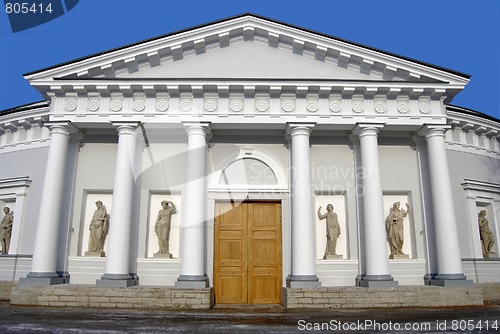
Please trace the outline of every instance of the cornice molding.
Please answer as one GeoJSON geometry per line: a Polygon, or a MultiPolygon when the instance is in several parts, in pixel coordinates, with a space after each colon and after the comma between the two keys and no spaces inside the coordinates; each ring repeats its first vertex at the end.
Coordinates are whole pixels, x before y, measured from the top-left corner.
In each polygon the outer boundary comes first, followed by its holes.
{"type": "Polygon", "coordinates": [[[419,82],[439,82],[464,85],[470,81],[466,77],[418,62],[346,41],[251,15],[246,15],[147,41],[96,55],[48,69],[24,75],[31,82],[65,77],[84,78],[115,77],[124,73],[132,73],[147,67],[153,67],[229,46],[237,43],[251,41],[311,58],[378,77],[384,80],[393,80],[419,82]]]}

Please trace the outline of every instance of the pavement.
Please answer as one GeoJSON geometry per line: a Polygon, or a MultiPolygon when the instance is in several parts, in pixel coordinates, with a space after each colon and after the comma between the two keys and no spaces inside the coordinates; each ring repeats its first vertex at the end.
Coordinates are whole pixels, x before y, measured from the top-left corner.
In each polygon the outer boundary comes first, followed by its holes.
{"type": "Polygon", "coordinates": [[[404,308],[386,309],[335,310],[313,309],[287,310],[278,305],[238,305],[234,306],[218,305],[212,309],[203,311],[181,310],[134,310],[91,308],[69,308],[13,306],[6,302],[0,302],[0,333],[132,333],[136,334],[147,333],[312,333],[317,332],[340,333],[494,333],[500,333],[500,300],[477,307],[433,308],[404,308]]]}

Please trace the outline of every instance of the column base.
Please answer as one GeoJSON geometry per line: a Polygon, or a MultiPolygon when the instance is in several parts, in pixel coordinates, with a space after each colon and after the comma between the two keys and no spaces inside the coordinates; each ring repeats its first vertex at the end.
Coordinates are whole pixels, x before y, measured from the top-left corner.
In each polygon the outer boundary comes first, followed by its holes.
{"type": "Polygon", "coordinates": [[[132,276],[125,274],[104,274],[101,278],[96,280],[96,286],[99,287],[127,287],[134,286],[138,284],[138,280],[134,279],[132,276]]]}
{"type": "Polygon", "coordinates": [[[395,288],[399,287],[399,285],[398,281],[366,281],[362,280],[358,282],[360,287],[373,288],[395,288]]]}
{"type": "Polygon", "coordinates": [[[361,287],[374,288],[395,288],[399,286],[399,285],[398,281],[394,281],[393,277],[390,275],[364,275],[360,281],[359,279],[359,286],[361,287]]]}
{"type": "Polygon", "coordinates": [[[437,274],[433,273],[435,274],[425,274],[423,278],[424,282],[424,285],[431,285],[431,281],[435,279],[437,275],[437,274]]]}
{"type": "Polygon", "coordinates": [[[321,288],[321,283],[316,275],[289,275],[286,280],[287,286],[289,288],[321,288]]]}
{"type": "Polygon", "coordinates": [[[444,280],[438,279],[434,279],[429,281],[429,285],[433,286],[452,287],[468,287],[473,286],[473,281],[471,280],[450,280],[442,279],[444,280]]]}
{"type": "Polygon", "coordinates": [[[61,277],[55,272],[46,272],[42,273],[38,272],[31,272],[25,277],[20,278],[19,283],[20,286],[32,286],[36,285],[41,286],[45,286],[63,284],[69,282],[69,278],[61,277]]]}
{"type": "Polygon", "coordinates": [[[209,280],[207,275],[180,275],[175,283],[175,288],[188,289],[199,289],[208,288],[209,286],[209,280]]]}

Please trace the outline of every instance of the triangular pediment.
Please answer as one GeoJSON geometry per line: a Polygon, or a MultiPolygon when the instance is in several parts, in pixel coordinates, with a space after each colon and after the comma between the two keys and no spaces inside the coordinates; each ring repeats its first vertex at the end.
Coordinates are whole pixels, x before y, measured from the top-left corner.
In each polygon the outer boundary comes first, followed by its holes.
{"type": "Polygon", "coordinates": [[[24,75],[31,82],[64,79],[83,79],[87,80],[109,78],[130,79],[214,78],[291,79],[361,81],[431,82],[464,84],[468,83],[468,76],[460,73],[406,58],[337,38],[310,31],[250,14],[246,14],[152,39],[87,57],[24,75]]]}
{"type": "Polygon", "coordinates": [[[177,78],[245,78],[252,79],[256,78],[271,79],[275,78],[288,79],[316,79],[339,80],[375,80],[380,79],[375,76],[362,73],[358,71],[338,66],[334,64],[297,54],[289,51],[271,47],[262,43],[251,41],[243,41],[227,47],[215,49],[199,54],[186,57],[178,61],[165,63],[158,66],[145,68],[131,73],[127,72],[117,76],[121,78],[142,78],[146,79],[177,78]]]}

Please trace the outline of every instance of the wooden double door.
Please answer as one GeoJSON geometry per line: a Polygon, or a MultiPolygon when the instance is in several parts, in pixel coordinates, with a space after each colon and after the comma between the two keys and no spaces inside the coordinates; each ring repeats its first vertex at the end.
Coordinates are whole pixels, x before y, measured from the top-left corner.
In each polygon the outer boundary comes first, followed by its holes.
{"type": "Polygon", "coordinates": [[[281,203],[244,202],[239,204],[227,203],[216,203],[214,258],[214,274],[215,302],[219,304],[258,304],[281,303],[282,269],[281,203]]]}

